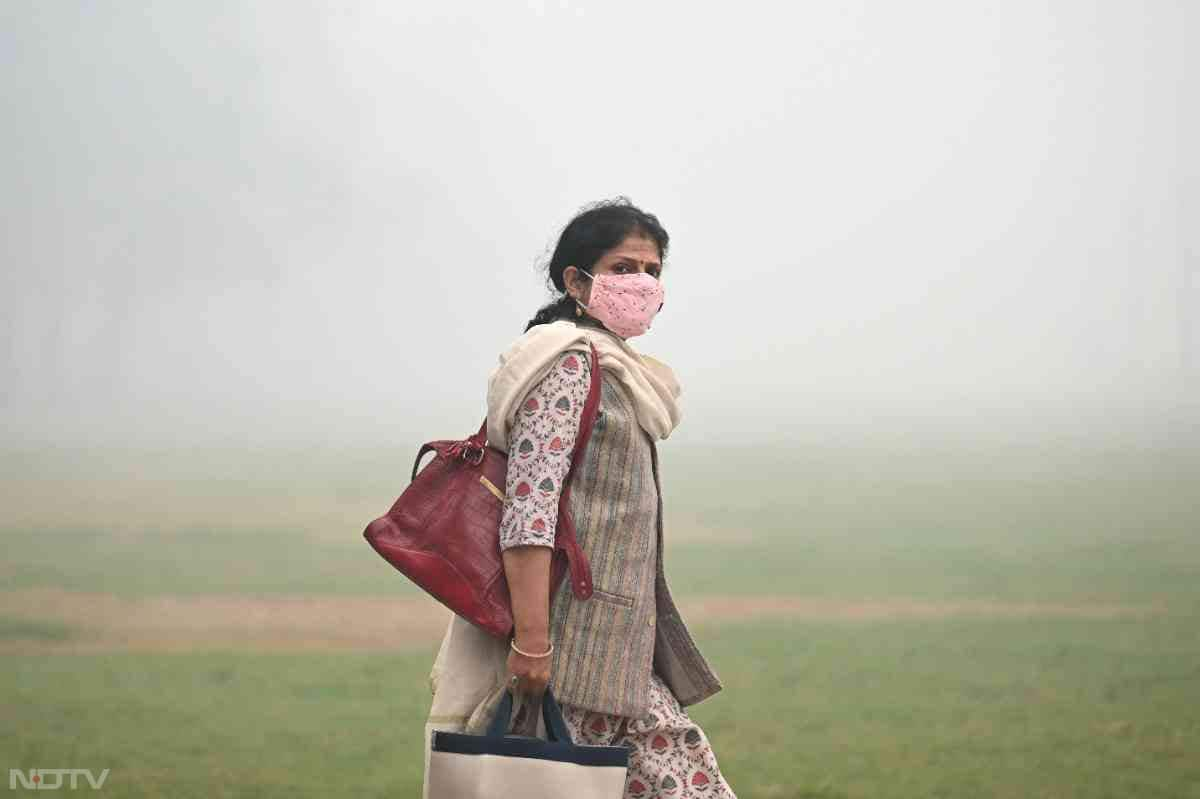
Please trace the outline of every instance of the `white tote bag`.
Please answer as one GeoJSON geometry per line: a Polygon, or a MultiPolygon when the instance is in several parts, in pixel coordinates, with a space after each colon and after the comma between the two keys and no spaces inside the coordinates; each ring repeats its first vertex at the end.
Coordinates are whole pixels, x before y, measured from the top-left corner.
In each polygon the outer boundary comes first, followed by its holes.
{"type": "Polygon", "coordinates": [[[549,738],[506,733],[511,722],[514,696],[506,689],[490,726],[484,735],[438,731],[432,733],[430,762],[428,779],[430,799],[617,799],[623,798],[627,775],[629,749],[623,746],[576,745],[572,740],[551,687],[547,686],[542,699],[542,719],[549,738]]]}
{"type": "MultiPolygon", "coordinates": [[[[522,788],[509,798],[577,796],[588,799],[594,796],[622,799],[627,769],[623,766],[615,777],[616,768],[542,759],[547,765],[537,762],[540,758],[526,758],[524,763],[493,765],[496,761],[519,759],[491,753],[433,752],[432,743],[438,732],[460,733],[478,739],[499,719],[507,720],[513,698],[506,687],[508,647],[505,642],[488,634],[456,615],[450,614],[449,623],[430,675],[433,702],[425,727],[423,799],[472,799],[476,797],[505,797],[504,788],[491,788],[483,781],[508,779],[504,770],[519,772],[516,779],[527,780],[536,772],[545,772],[550,785],[573,772],[590,771],[603,774],[570,777],[570,790],[561,793],[547,786],[548,793],[525,792],[539,790],[522,788]],[[480,793],[462,792],[458,786],[445,786],[444,779],[463,781],[472,771],[480,793]],[[582,791],[594,777],[609,780],[617,787],[600,793],[582,791]],[[500,711],[505,699],[509,710],[500,711]]],[[[536,728],[521,730],[539,739],[555,736],[547,727],[547,712],[543,702],[543,713],[528,713],[536,728]]],[[[563,731],[557,734],[560,744],[570,740],[564,724],[563,731]]],[[[575,747],[579,749],[610,749],[614,747],[575,747]]],[[[560,720],[561,716],[556,702],[553,709],[560,720]]]]}

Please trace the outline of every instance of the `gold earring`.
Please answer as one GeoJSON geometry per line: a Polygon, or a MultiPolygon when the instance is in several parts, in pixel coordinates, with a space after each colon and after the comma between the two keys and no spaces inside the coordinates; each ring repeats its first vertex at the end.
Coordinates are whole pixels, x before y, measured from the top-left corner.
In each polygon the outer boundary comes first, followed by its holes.
{"type": "Polygon", "coordinates": [[[578,318],[582,316],[582,311],[579,305],[577,303],[575,306],[575,314],[578,318]]]}

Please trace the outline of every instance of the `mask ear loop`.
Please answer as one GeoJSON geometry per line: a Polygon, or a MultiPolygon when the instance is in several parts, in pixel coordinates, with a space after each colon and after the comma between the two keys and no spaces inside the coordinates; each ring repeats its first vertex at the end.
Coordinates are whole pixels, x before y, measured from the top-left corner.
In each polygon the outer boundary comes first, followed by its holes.
{"type": "MultiPolygon", "coordinates": [[[[580,302],[579,298],[573,298],[578,307],[590,312],[590,310],[587,306],[580,302]]],[[[594,277],[589,273],[581,268],[577,268],[582,272],[588,276],[594,283],[594,277]]]]}

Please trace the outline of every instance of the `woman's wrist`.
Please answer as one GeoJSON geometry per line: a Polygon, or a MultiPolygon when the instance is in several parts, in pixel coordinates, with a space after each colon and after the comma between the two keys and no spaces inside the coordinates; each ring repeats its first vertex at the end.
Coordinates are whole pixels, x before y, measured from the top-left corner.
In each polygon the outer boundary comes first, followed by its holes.
{"type": "Polygon", "coordinates": [[[544,649],[536,651],[529,650],[519,646],[514,638],[510,643],[510,647],[519,654],[527,657],[536,658],[541,658],[548,657],[553,651],[553,645],[548,643],[544,649]]]}
{"type": "Polygon", "coordinates": [[[541,629],[525,630],[517,630],[511,640],[521,649],[527,652],[540,652],[544,651],[549,647],[550,637],[547,629],[543,628],[541,629]]]}

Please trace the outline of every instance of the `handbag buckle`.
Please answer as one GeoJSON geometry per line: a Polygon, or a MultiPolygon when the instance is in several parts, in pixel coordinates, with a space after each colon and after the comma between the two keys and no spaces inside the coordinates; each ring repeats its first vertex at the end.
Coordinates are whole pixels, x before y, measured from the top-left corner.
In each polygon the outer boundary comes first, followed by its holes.
{"type": "Polygon", "coordinates": [[[484,445],[471,438],[463,440],[455,441],[446,452],[451,457],[459,457],[476,466],[482,462],[484,455],[484,445]]]}
{"type": "Polygon", "coordinates": [[[464,440],[455,441],[445,450],[445,455],[451,458],[458,457],[463,459],[474,465],[478,465],[482,462],[484,455],[484,446],[473,439],[469,438],[464,440]]]}

